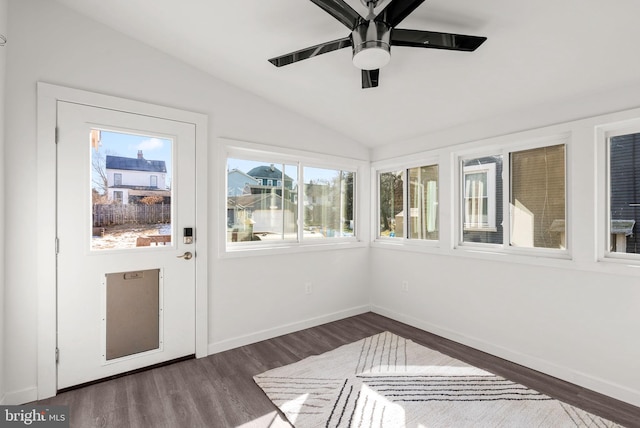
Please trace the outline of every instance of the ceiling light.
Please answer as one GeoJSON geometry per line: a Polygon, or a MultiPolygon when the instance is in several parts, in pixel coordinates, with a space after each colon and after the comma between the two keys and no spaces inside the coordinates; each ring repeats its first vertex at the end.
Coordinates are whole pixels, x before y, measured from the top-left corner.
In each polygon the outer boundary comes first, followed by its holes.
{"type": "Polygon", "coordinates": [[[358,68],[364,70],[373,70],[381,68],[388,64],[391,58],[390,53],[389,46],[386,46],[382,45],[377,46],[365,47],[353,54],[353,64],[358,68]]]}
{"type": "Polygon", "coordinates": [[[384,23],[371,20],[355,28],[352,33],[353,63],[357,68],[364,70],[373,70],[381,68],[390,62],[390,27],[384,23]]]}

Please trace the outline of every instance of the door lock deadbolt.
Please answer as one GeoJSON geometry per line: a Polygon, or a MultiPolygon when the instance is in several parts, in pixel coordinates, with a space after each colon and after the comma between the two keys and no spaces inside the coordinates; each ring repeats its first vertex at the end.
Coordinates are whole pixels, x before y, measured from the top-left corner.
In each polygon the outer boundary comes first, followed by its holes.
{"type": "Polygon", "coordinates": [[[183,243],[186,244],[193,244],[193,228],[189,227],[185,227],[183,231],[183,243]]]}

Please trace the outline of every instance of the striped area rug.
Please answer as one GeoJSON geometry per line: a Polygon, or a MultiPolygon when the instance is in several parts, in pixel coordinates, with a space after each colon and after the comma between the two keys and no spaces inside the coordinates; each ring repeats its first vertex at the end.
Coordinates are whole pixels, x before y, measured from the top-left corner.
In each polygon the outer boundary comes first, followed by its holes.
{"type": "Polygon", "coordinates": [[[301,428],[312,427],[515,427],[619,427],[619,425],[554,399],[526,387],[437,352],[391,333],[385,332],[341,347],[321,355],[310,357],[296,363],[268,371],[254,377],[255,381],[295,427],[301,428]]]}

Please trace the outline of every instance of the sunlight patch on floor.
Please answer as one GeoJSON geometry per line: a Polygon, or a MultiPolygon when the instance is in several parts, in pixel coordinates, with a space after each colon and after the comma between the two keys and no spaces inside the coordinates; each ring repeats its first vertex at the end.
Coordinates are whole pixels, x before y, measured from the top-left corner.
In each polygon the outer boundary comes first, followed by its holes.
{"type": "Polygon", "coordinates": [[[235,428],[289,428],[292,426],[275,411],[271,412],[244,424],[238,426],[235,428]]]}

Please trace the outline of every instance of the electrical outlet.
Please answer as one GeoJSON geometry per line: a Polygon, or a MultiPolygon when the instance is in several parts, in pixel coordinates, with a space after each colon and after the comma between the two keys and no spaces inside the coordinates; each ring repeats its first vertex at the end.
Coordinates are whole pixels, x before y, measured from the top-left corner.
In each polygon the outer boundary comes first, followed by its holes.
{"type": "Polygon", "coordinates": [[[402,280],[401,287],[402,291],[406,293],[409,291],[409,285],[408,281],[404,280],[403,282],[402,280]]]}
{"type": "Polygon", "coordinates": [[[311,294],[313,290],[312,283],[310,282],[305,282],[305,294],[311,294]]]}

